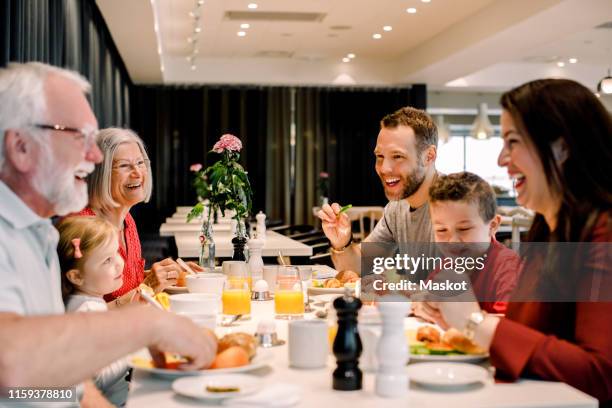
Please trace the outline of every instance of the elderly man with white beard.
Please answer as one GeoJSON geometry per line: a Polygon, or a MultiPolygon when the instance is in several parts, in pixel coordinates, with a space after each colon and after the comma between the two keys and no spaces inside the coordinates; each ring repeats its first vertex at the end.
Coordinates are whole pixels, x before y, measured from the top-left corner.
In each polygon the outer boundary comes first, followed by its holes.
{"type": "Polygon", "coordinates": [[[60,274],[56,248],[58,236],[48,217],[78,211],[87,204],[87,188],[85,179],[103,157],[94,140],[97,130],[97,122],[85,96],[89,88],[87,81],[76,73],[38,63],[22,64],[9,64],[8,68],[0,69],[0,345],[0,387],[69,387],[91,378],[100,369],[121,357],[148,345],[157,358],[162,350],[187,356],[189,363],[184,369],[207,367],[215,356],[216,340],[212,334],[204,332],[187,319],[144,306],[128,307],[120,311],[65,315],[60,286],[60,274]]]}

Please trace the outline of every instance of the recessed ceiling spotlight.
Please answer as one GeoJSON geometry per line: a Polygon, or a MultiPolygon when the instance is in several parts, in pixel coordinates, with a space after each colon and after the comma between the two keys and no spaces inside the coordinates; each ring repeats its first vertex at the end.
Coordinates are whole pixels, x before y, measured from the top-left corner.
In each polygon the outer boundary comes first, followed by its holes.
{"type": "Polygon", "coordinates": [[[198,6],[202,6],[203,5],[205,1],[203,0],[198,0],[197,3],[198,6]]]}
{"type": "Polygon", "coordinates": [[[409,7],[411,8],[407,8],[406,11],[408,13],[413,14],[417,12],[417,9],[413,7],[409,7]]]}
{"type": "Polygon", "coordinates": [[[565,66],[565,63],[561,61],[559,61],[558,63],[557,61],[557,66],[562,68],[563,67],[565,66]]]}
{"type": "Polygon", "coordinates": [[[383,30],[389,32],[390,30],[391,32],[393,28],[392,27],[392,26],[387,25],[383,27],[383,30]]]}
{"type": "Polygon", "coordinates": [[[162,72],[164,72],[164,68],[162,65],[160,68],[161,73],[162,72]]]}
{"type": "Polygon", "coordinates": [[[349,53],[348,55],[347,53],[347,57],[351,59],[353,59],[357,56],[353,53],[349,53]]]}
{"type": "Polygon", "coordinates": [[[424,3],[429,3],[432,1],[430,0],[420,0],[424,3]]]}
{"type": "Polygon", "coordinates": [[[351,59],[347,57],[345,57],[341,60],[345,63],[347,63],[351,61],[351,59]]]}
{"type": "Polygon", "coordinates": [[[576,58],[569,58],[569,62],[572,64],[574,64],[578,62],[578,59],[576,58]]]}
{"type": "Polygon", "coordinates": [[[201,31],[201,27],[198,26],[194,28],[194,32],[196,33],[200,33],[201,31]]]}
{"type": "Polygon", "coordinates": [[[248,8],[251,9],[257,9],[258,7],[259,6],[255,3],[250,3],[249,5],[248,3],[248,8]]]}
{"type": "Polygon", "coordinates": [[[241,29],[246,29],[250,28],[250,24],[246,23],[242,23],[240,26],[241,29]]]}
{"type": "Polygon", "coordinates": [[[238,31],[240,32],[237,32],[237,34],[239,37],[243,37],[246,36],[246,32],[242,31],[238,31]]]}
{"type": "Polygon", "coordinates": [[[194,70],[192,71],[196,70],[196,65],[191,65],[191,70],[194,70]]]}
{"type": "Polygon", "coordinates": [[[192,37],[188,37],[187,40],[187,42],[191,44],[192,43],[198,42],[197,41],[197,39],[192,37]]]}
{"type": "Polygon", "coordinates": [[[376,33],[372,35],[373,39],[381,39],[382,37],[382,35],[378,33],[376,33]]]}

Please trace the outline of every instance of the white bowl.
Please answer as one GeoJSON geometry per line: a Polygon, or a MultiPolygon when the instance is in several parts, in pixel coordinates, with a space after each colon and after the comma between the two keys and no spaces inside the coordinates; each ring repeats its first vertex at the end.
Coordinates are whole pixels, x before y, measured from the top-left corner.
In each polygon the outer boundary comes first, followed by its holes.
{"type": "Polygon", "coordinates": [[[222,296],[223,286],[226,279],[225,275],[221,273],[212,273],[202,273],[186,275],[185,279],[187,287],[190,293],[210,293],[222,296]]]}
{"type": "Polygon", "coordinates": [[[207,328],[211,330],[215,330],[217,322],[217,314],[203,313],[189,313],[183,312],[177,314],[188,318],[191,320],[199,327],[207,328]]]}
{"type": "Polygon", "coordinates": [[[221,299],[220,295],[207,293],[188,293],[186,294],[179,294],[170,296],[170,303],[172,312],[179,313],[204,314],[215,314],[219,313],[219,308],[221,299]]]}

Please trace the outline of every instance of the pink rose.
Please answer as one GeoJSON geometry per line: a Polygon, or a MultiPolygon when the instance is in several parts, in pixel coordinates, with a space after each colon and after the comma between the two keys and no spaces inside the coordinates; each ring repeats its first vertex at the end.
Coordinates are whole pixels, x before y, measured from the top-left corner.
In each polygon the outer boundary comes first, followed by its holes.
{"type": "Polygon", "coordinates": [[[212,150],[217,153],[221,153],[225,150],[235,151],[237,152],[241,150],[242,146],[240,139],[233,135],[229,134],[224,134],[216,144],[214,145],[212,150]]]}
{"type": "Polygon", "coordinates": [[[197,172],[201,170],[203,166],[199,163],[195,163],[190,166],[190,171],[195,172],[197,172]]]}
{"type": "Polygon", "coordinates": [[[329,178],[329,174],[326,172],[320,172],[319,177],[322,178],[329,178]]]}

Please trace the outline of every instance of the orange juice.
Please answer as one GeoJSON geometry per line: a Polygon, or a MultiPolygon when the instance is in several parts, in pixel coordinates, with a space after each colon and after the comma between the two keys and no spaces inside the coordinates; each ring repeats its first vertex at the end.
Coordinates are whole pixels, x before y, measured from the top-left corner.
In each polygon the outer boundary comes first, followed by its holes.
{"type": "Polygon", "coordinates": [[[251,310],[251,294],[249,290],[243,289],[231,289],[229,290],[224,290],[222,294],[223,314],[230,315],[240,315],[238,314],[246,315],[250,314],[251,310]]]}
{"type": "Polygon", "coordinates": [[[328,340],[330,348],[331,349],[333,348],[333,344],[336,336],[337,335],[338,327],[337,325],[332,325],[328,327],[328,340]]]}
{"type": "Polygon", "coordinates": [[[253,277],[250,276],[246,277],[229,277],[228,280],[232,288],[241,287],[241,283],[246,281],[249,290],[252,290],[252,278],[253,277]]]}
{"type": "Polygon", "coordinates": [[[282,315],[290,314],[299,315],[304,314],[304,299],[302,291],[292,291],[280,290],[275,292],[274,298],[275,300],[275,313],[282,315]]]}

